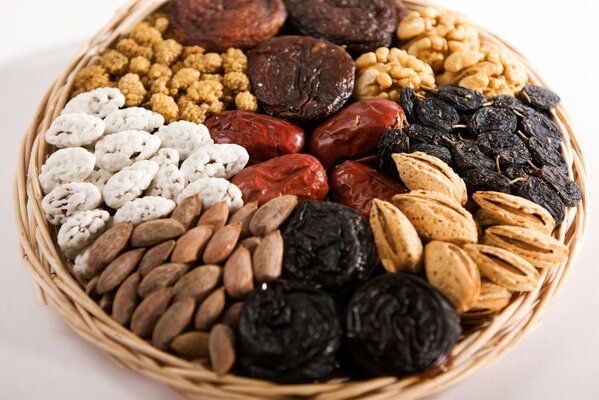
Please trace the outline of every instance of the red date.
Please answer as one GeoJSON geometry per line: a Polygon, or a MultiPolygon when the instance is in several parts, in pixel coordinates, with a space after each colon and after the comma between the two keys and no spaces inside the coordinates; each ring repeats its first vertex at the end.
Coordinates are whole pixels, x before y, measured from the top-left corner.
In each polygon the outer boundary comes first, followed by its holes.
{"type": "Polygon", "coordinates": [[[352,208],[368,219],[372,200],[376,198],[387,201],[391,199],[394,195],[408,192],[407,188],[401,183],[383,175],[376,170],[363,164],[353,161],[347,161],[335,167],[331,175],[331,183],[333,199],[337,202],[352,208]]]}
{"type": "Polygon", "coordinates": [[[257,201],[260,205],[277,196],[290,194],[297,195],[300,199],[323,200],[327,197],[329,189],[326,172],[321,164],[315,157],[305,154],[289,154],[266,161],[249,167],[243,170],[231,180],[241,191],[245,202],[257,201]]]}
{"type": "Polygon", "coordinates": [[[349,159],[355,159],[374,154],[380,137],[383,133],[392,128],[401,128],[405,119],[405,115],[402,108],[396,103],[389,100],[374,99],[360,101],[349,106],[317,128],[313,133],[310,139],[310,153],[317,157],[326,168],[330,169],[339,163],[349,159]]]}
{"type": "Polygon", "coordinates": [[[256,163],[287,154],[297,153],[301,151],[305,143],[305,135],[303,130],[299,127],[281,119],[246,111],[232,110],[215,115],[204,123],[209,129],[211,136],[216,143],[223,144],[239,144],[248,151],[250,158],[250,163],[256,163]]]}

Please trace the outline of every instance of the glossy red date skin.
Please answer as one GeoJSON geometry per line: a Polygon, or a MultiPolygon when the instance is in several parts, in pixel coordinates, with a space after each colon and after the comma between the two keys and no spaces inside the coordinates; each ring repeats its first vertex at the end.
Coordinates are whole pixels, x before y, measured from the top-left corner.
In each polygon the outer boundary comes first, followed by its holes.
{"type": "Polygon", "coordinates": [[[305,154],[290,154],[279,157],[245,168],[232,179],[232,183],[239,187],[243,195],[243,199],[246,203],[256,201],[261,205],[275,197],[289,194],[296,195],[302,200],[323,200],[327,198],[329,189],[328,180],[325,169],[315,157],[305,154]]]}
{"type": "Polygon", "coordinates": [[[402,128],[405,115],[401,106],[391,100],[375,99],[358,101],[347,107],[317,128],[311,136],[309,145],[310,153],[319,159],[324,167],[328,170],[344,160],[352,160],[364,157],[375,153],[378,142],[383,133],[392,128],[402,128]]]}
{"type": "Polygon", "coordinates": [[[401,183],[381,174],[376,170],[363,164],[353,161],[347,161],[335,167],[330,177],[332,193],[334,201],[345,205],[354,209],[368,220],[371,207],[372,199],[377,198],[388,202],[394,195],[408,192],[407,188],[401,183]]]}
{"type": "Polygon", "coordinates": [[[287,154],[298,153],[303,149],[305,142],[305,133],[301,128],[286,121],[276,118],[256,113],[236,110],[231,110],[216,115],[205,122],[215,143],[224,144],[237,144],[243,146],[248,151],[250,158],[250,163],[254,163],[264,161],[287,154]]]}

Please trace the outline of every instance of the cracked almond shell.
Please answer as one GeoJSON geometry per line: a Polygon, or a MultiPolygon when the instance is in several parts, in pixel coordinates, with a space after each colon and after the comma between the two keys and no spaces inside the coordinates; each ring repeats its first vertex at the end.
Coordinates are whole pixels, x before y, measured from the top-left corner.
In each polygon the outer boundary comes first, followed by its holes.
{"type": "Polygon", "coordinates": [[[472,308],[462,315],[464,319],[470,322],[478,322],[483,319],[497,313],[505,308],[510,302],[513,294],[505,288],[483,278],[481,282],[480,294],[475,304],[472,308]]]}

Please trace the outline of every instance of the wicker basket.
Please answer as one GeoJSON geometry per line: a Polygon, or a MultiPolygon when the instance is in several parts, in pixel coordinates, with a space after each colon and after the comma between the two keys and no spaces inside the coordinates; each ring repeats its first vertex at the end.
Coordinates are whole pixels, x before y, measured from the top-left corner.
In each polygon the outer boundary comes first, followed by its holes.
{"type": "MultiPolygon", "coordinates": [[[[416,376],[400,379],[385,377],[364,381],[353,381],[338,378],[324,383],[297,385],[282,385],[230,375],[219,377],[205,366],[189,362],[158,350],[112,320],[86,293],[69,272],[57,247],[53,228],[46,223],[41,207],[42,192],[36,178],[49,150],[43,135],[51,122],[60,112],[68,98],[74,73],[87,64],[98,54],[149,14],[164,4],[164,0],[136,0],[117,12],[113,20],[87,44],[45,96],[23,141],[16,177],[15,205],[22,257],[34,277],[41,303],[51,305],[82,336],[100,348],[117,364],[163,382],[181,394],[190,398],[235,400],[255,398],[272,399],[307,397],[322,399],[359,399],[419,398],[442,390],[489,365],[510,349],[532,328],[538,323],[556,295],[576,257],[586,228],[588,212],[588,198],[585,167],[579,144],[571,130],[564,110],[559,106],[552,115],[562,130],[566,133],[562,149],[573,178],[583,190],[583,199],[577,207],[568,210],[566,218],[556,236],[570,248],[570,257],[566,265],[556,269],[542,271],[542,286],[537,290],[515,297],[510,305],[484,326],[468,334],[454,348],[450,368],[433,376],[416,376]]],[[[482,39],[513,51],[526,67],[532,82],[546,86],[523,57],[506,43],[481,29],[482,39]]],[[[408,6],[415,9],[429,4],[425,1],[406,1],[408,6]]]]}

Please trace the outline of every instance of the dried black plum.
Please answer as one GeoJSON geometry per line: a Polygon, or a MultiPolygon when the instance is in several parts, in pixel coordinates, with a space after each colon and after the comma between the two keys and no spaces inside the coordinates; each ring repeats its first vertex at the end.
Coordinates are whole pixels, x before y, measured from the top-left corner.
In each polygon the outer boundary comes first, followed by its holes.
{"type": "Polygon", "coordinates": [[[516,164],[524,164],[530,159],[530,155],[524,142],[517,134],[500,131],[489,131],[480,134],[477,139],[477,143],[481,150],[488,155],[494,158],[498,156],[501,165],[516,164]]]}
{"type": "Polygon", "coordinates": [[[582,197],[581,191],[574,181],[571,180],[561,169],[549,166],[544,166],[539,170],[537,171],[536,176],[541,179],[546,183],[554,190],[558,193],[563,203],[569,207],[574,207],[581,201],[582,197]]]}
{"type": "Polygon", "coordinates": [[[535,171],[528,163],[523,165],[510,165],[505,168],[502,172],[507,177],[512,180],[520,178],[525,178],[535,173],[535,171]]]}
{"type": "Polygon", "coordinates": [[[466,185],[469,195],[477,191],[495,191],[499,192],[510,193],[511,189],[511,184],[508,178],[490,169],[484,168],[475,168],[477,169],[472,169],[465,172],[461,175],[466,185]]]}
{"type": "Polygon", "coordinates": [[[551,119],[547,116],[539,112],[531,110],[523,114],[521,125],[522,132],[529,137],[534,137],[545,140],[549,144],[557,148],[563,140],[563,134],[551,119]]]}
{"type": "Polygon", "coordinates": [[[434,98],[426,98],[419,103],[416,109],[416,115],[417,119],[422,125],[447,131],[451,130],[453,126],[457,124],[459,120],[459,115],[455,108],[446,102],[442,100],[434,98]]]}
{"type": "Polygon", "coordinates": [[[367,279],[375,268],[378,260],[371,229],[367,221],[355,211],[348,207],[333,202],[307,201],[298,206],[294,211],[283,229],[284,247],[284,274],[286,278],[307,283],[318,289],[324,289],[329,293],[342,295],[356,284],[367,279]]]}
{"type": "Polygon", "coordinates": [[[391,177],[398,178],[399,176],[395,163],[392,158],[392,154],[408,152],[410,147],[410,139],[402,129],[390,129],[381,136],[377,145],[378,165],[380,171],[385,174],[391,177]]]}
{"type": "Polygon", "coordinates": [[[520,113],[518,114],[523,114],[533,109],[527,106],[520,101],[516,97],[508,95],[500,95],[492,98],[491,101],[493,105],[502,108],[514,111],[520,113]]]}
{"type": "Polygon", "coordinates": [[[488,106],[480,109],[472,115],[469,126],[471,131],[477,134],[489,131],[496,131],[515,132],[516,130],[518,121],[516,115],[511,111],[503,108],[492,106],[488,106]]]}
{"type": "Polygon", "coordinates": [[[410,139],[410,143],[423,143],[447,147],[451,147],[457,140],[457,135],[439,129],[417,124],[411,124],[405,130],[405,132],[410,139]]]}
{"type": "Polygon", "coordinates": [[[485,96],[481,93],[467,88],[456,86],[439,86],[434,96],[448,103],[457,110],[462,111],[474,111],[482,107],[486,100],[485,96]]]}
{"type": "Polygon", "coordinates": [[[461,141],[455,144],[452,148],[453,163],[459,171],[465,171],[474,168],[481,168],[494,169],[496,168],[496,164],[494,160],[482,152],[476,144],[471,142],[461,141]]]}
{"type": "Polygon", "coordinates": [[[537,137],[531,137],[528,141],[527,146],[534,161],[541,166],[545,165],[557,167],[566,172],[567,174],[567,167],[563,157],[558,148],[554,147],[545,140],[537,137]]]}
{"type": "Polygon", "coordinates": [[[245,300],[240,314],[238,332],[238,366],[243,373],[252,377],[287,383],[309,382],[329,375],[338,367],[337,354],[342,336],[341,322],[336,305],[332,298],[325,293],[302,283],[282,280],[276,280],[262,285],[245,300]]]}
{"type": "Polygon", "coordinates": [[[413,88],[407,87],[400,92],[400,99],[399,104],[403,109],[407,119],[409,123],[415,123],[415,115],[414,111],[419,101],[413,88]]]}
{"type": "Polygon", "coordinates": [[[512,193],[530,200],[546,208],[553,217],[558,227],[561,224],[565,215],[565,206],[560,198],[560,196],[542,180],[536,177],[531,176],[520,182],[514,184],[512,193]]]}
{"type": "Polygon", "coordinates": [[[530,105],[535,108],[546,111],[556,107],[559,103],[561,99],[556,93],[544,87],[532,85],[528,85],[523,88],[518,97],[523,102],[530,105]]]}
{"type": "Polygon", "coordinates": [[[355,69],[353,60],[343,49],[325,40],[302,36],[280,36],[263,42],[249,53],[249,76],[256,96],[267,114],[302,122],[310,122],[322,119],[336,112],[344,105],[351,95],[354,83],[355,69]]]}
{"type": "Polygon", "coordinates": [[[419,151],[438,158],[445,162],[450,166],[453,166],[453,161],[452,157],[451,152],[448,148],[440,146],[427,144],[428,143],[419,143],[410,147],[410,152],[414,152],[419,151]]]}
{"type": "Polygon", "coordinates": [[[406,273],[384,274],[366,283],[354,294],[347,309],[346,332],[350,360],[366,375],[385,375],[404,376],[419,373],[442,363],[461,335],[460,319],[458,313],[442,295],[421,278],[406,273]]]}

